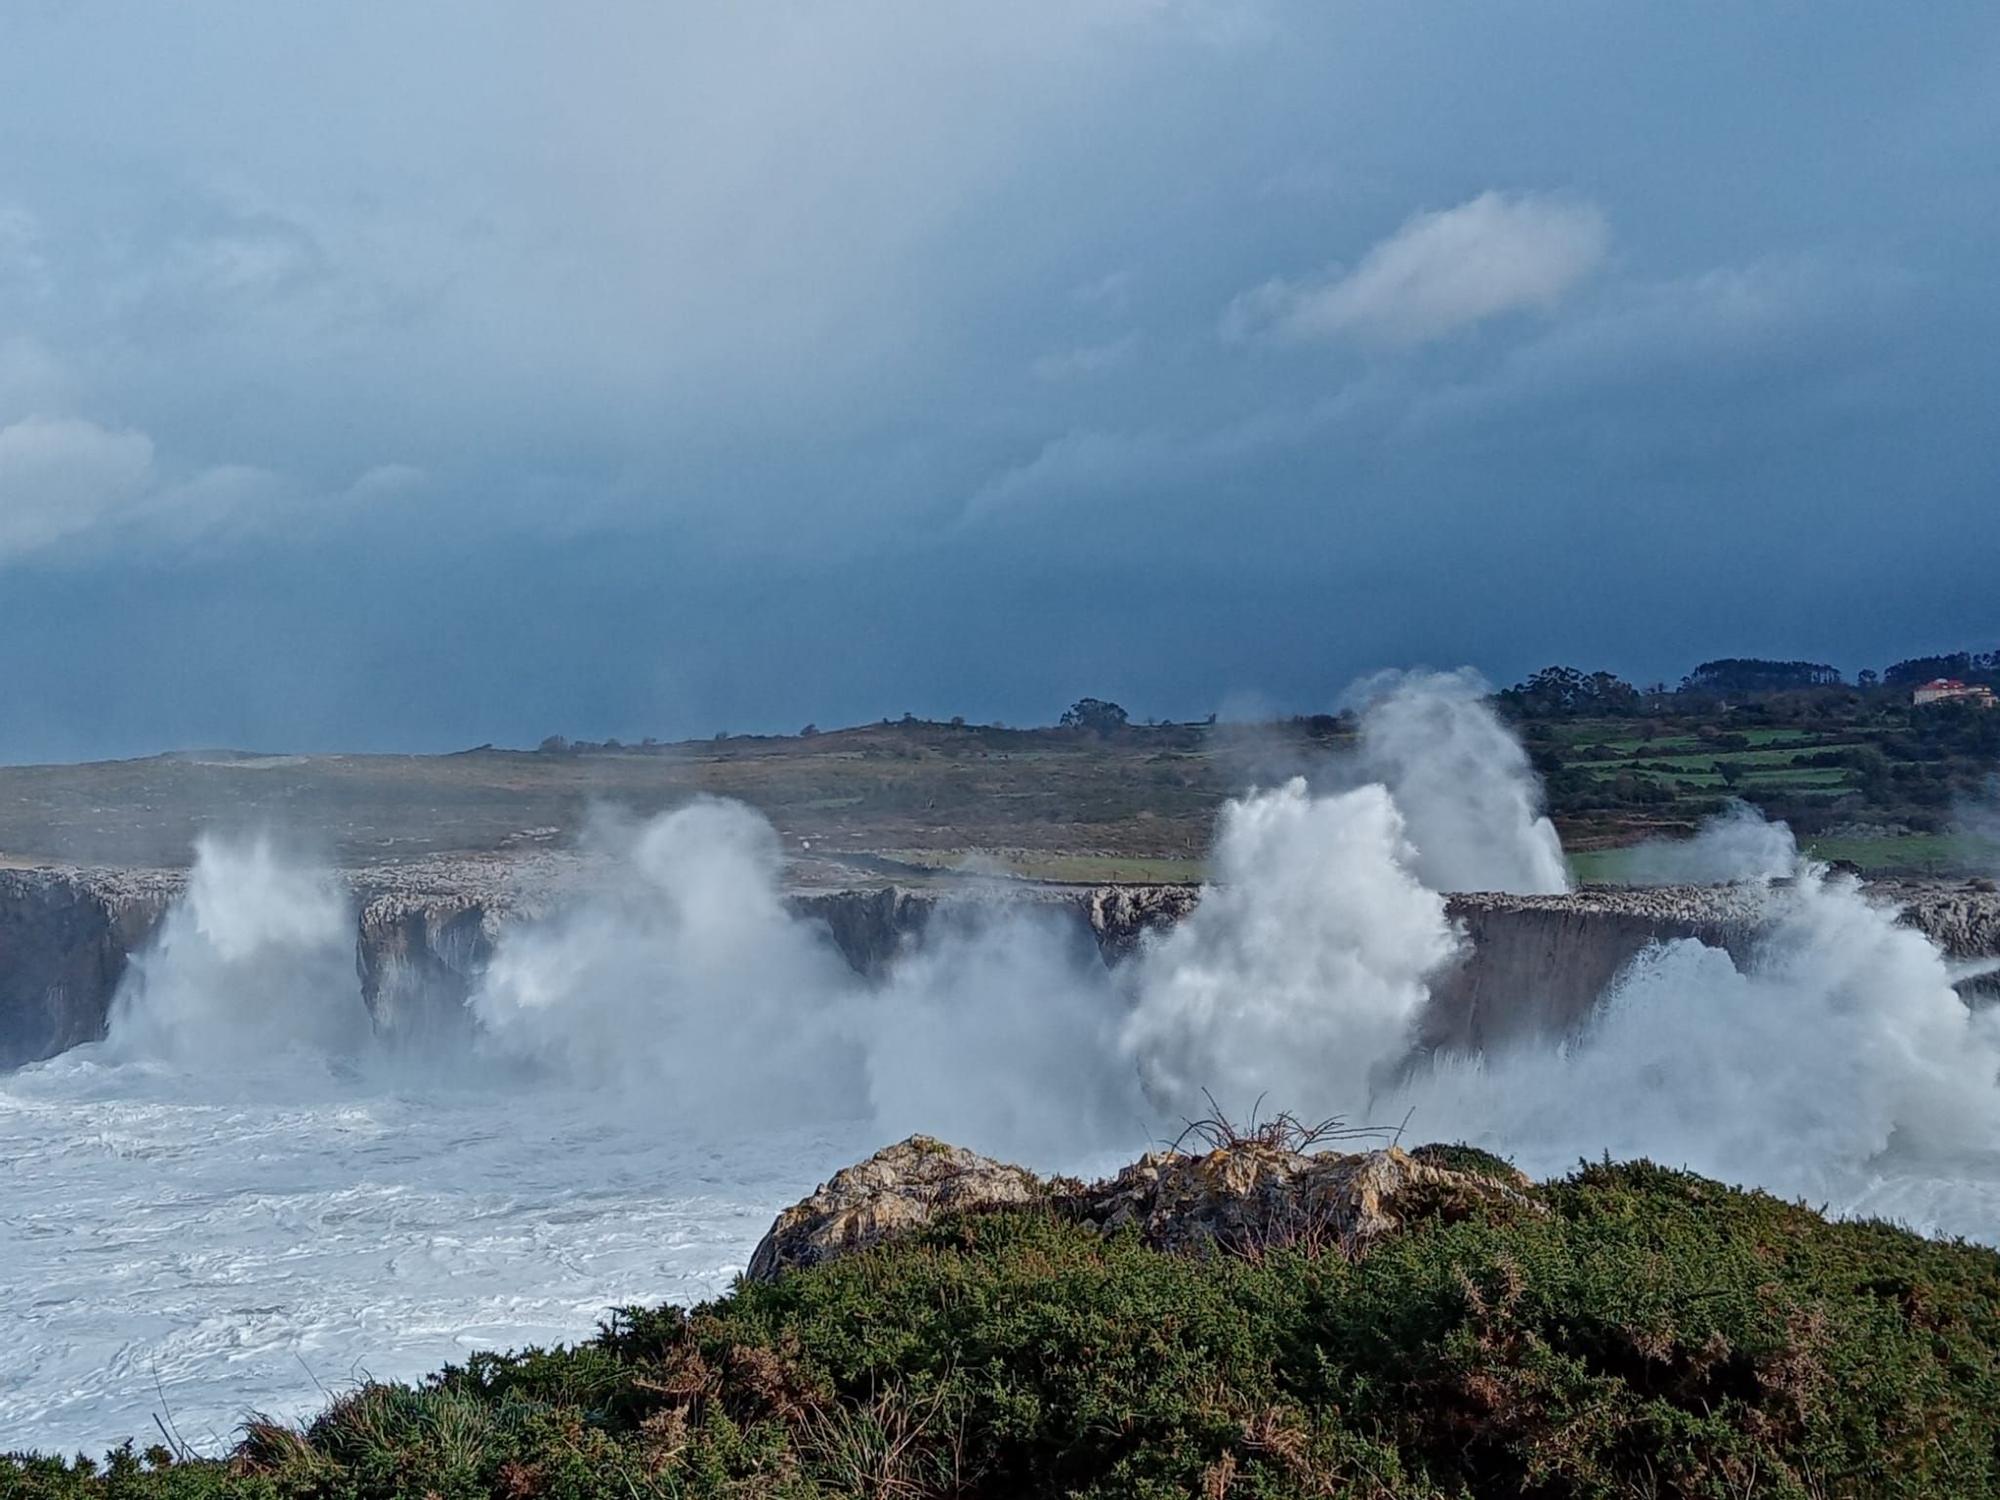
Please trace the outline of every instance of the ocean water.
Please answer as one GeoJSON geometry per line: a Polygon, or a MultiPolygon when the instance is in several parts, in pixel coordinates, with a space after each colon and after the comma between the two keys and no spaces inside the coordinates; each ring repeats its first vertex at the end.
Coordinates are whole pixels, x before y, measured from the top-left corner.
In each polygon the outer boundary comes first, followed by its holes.
{"type": "Polygon", "coordinates": [[[710,1140],[621,1100],[566,1086],[399,1081],[301,1055],[219,1072],[105,1059],[92,1047],[0,1079],[0,1450],[95,1451],[121,1438],[156,1439],[156,1416],[200,1451],[222,1452],[249,1411],[303,1418],[358,1379],[415,1379],[476,1349],[580,1339],[615,1305],[703,1300],[726,1290],[777,1211],[879,1144],[860,1127],[733,1132],[710,1140]]]}
{"type": "MultiPolygon", "coordinates": [[[[220,1071],[111,1058],[95,1046],[0,1078],[0,1450],[98,1451],[125,1437],[154,1440],[157,1420],[199,1451],[223,1453],[250,1412],[300,1420],[361,1379],[416,1379],[474,1350],[585,1339],[613,1306],[698,1301],[725,1292],[777,1211],[887,1139],[872,1120],[702,1133],[634,1096],[515,1076],[447,1079],[298,1053],[220,1071]]],[[[1800,1159],[1784,1178],[1811,1177],[1815,1204],[2000,1243],[2000,1156],[1987,1152],[1906,1154],[1894,1146],[1851,1168],[1800,1159]]],[[[1591,1151],[1588,1101],[1542,1098],[1543,1116],[1510,1118],[1516,1158],[1533,1172],[1561,1171],[1591,1151]]],[[[1449,1080],[1434,1083],[1466,1110],[1486,1107],[1449,1080]]],[[[1127,1151],[1069,1164],[1108,1171],[1127,1151]]],[[[1505,1150],[1510,1143],[1487,1128],[1469,1132],[1505,1150]]],[[[1802,1137],[1779,1149],[1815,1149],[1802,1137]]]]}

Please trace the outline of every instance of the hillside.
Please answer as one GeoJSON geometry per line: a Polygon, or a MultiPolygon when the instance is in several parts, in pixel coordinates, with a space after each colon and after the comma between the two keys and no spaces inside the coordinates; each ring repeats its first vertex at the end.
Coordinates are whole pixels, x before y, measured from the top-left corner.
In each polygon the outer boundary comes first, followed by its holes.
{"type": "Polygon", "coordinates": [[[1461,1148],[1425,1148],[1438,1183],[1493,1183],[1491,1190],[1408,1192],[1387,1203],[1401,1226],[1345,1251],[1338,1237],[1272,1233],[1204,1253],[1154,1249],[1140,1224],[1107,1230],[1067,1208],[1061,1182],[1009,1209],[945,1216],[888,1243],[746,1284],[707,1307],[622,1310],[588,1344],[473,1357],[416,1387],[362,1383],[301,1428],[253,1417],[227,1459],[196,1460],[164,1441],[94,1462],[20,1458],[0,1464],[0,1497],[98,1497],[687,1496],[1374,1496],[1982,1496],[2000,1482],[2000,1255],[1874,1223],[1830,1223],[1807,1209],[1642,1163],[1593,1166],[1533,1188],[1488,1156],[1461,1148]]]}
{"type": "MultiPolygon", "coordinates": [[[[554,742],[535,752],[483,747],[447,756],[184,754],[85,765],[0,767],[0,862],[162,866],[183,865],[200,828],[272,826],[306,837],[348,868],[451,855],[517,852],[571,844],[603,804],[645,815],[701,794],[740,798],[765,813],[782,834],[801,880],[910,879],[961,865],[1055,882],[1166,881],[1197,879],[1220,801],[1251,784],[1330,767],[1353,745],[1350,719],[1326,715],[1264,723],[1021,729],[909,720],[792,736],[743,736],[640,746],[554,742]]],[[[1680,836],[1734,797],[1791,822],[1818,854],[1891,873],[1990,872],[2000,851],[1961,832],[1964,810],[1991,802],[1990,780],[2000,763],[2000,711],[1910,707],[1901,690],[1832,688],[1723,701],[1663,694],[1615,714],[1551,712],[1501,696],[1546,784],[1550,809],[1585,878],[1618,878],[1615,850],[1650,836],[1680,836]]]]}

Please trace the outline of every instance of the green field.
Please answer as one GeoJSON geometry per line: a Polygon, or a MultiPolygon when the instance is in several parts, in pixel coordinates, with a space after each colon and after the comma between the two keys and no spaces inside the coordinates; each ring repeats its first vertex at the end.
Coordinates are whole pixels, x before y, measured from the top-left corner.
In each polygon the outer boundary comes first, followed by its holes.
{"type": "MultiPolygon", "coordinates": [[[[703,794],[744,800],[769,817],[804,880],[839,880],[873,864],[885,879],[967,866],[1062,883],[1197,879],[1222,801],[1249,788],[1351,753],[1353,721],[1326,717],[1250,725],[1131,725],[1111,733],[906,720],[798,736],[736,737],[673,744],[566,746],[527,752],[486,747],[445,756],[185,754],[85,765],[0,767],[0,863],[184,865],[200,831],[270,829],[350,865],[569,846],[606,807],[642,817],[703,794]]],[[[1546,790],[1549,811],[1587,878],[1617,878],[1602,851],[1656,837],[1684,837],[1734,799],[1750,803],[1840,857],[1873,869],[1983,872],[1995,862],[1950,837],[1960,810],[1981,800],[2000,757],[2000,712],[1970,720],[1886,706],[1780,726],[1746,721],[1746,707],[1607,718],[1530,718],[1515,725],[1546,790]]]]}
{"type": "MultiPolygon", "coordinates": [[[[2000,848],[1989,842],[1961,835],[1910,834],[1897,836],[1813,838],[1802,842],[1803,851],[1816,860],[1851,864],[1872,875],[2000,874],[2000,848]]],[[[1575,852],[1567,857],[1574,879],[1587,884],[1629,884],[1634,878],[1635,851],[1631,846],[1575,852]]]]}

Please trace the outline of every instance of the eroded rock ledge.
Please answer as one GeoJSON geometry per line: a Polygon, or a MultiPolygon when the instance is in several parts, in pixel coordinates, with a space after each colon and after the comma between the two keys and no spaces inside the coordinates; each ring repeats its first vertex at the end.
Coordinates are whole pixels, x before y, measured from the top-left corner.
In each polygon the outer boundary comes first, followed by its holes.
{"type": "MultiPolygon", "coordinates": [[[[1754,944],[1770,894],[1757,886],[1596,888],[1550,897],[1471,893],[1449,896],[1448,909],[1469,939],[1462,962],[1438,977],[1416,1041],[1420,1047],[1477,1050],[1520,1036],[1566,1031],[1582,1021],[1613,976],[1650,943],[1688,937],[1742,955],[1754,944]]],[[[515,859],[442,860],[349,871],[358,911],[355,954],[358,991],[379,1032],[401,1043],[463,1028],[465,1002],[506,926],[547,916],[612,876],[570,856],[541,855],[515,859]]],[[[186,879],[178,870],[0,870],[0,1069],[37,1060],[102,1036],[128,957],[145,943],[186,879]]],[[[894,887],[796,891],[789,901],[860,974],[873,975],[941,922],[968,920],[1012,909],[1053,925],[1111,964],[1130,954],[1147,932],[1182,921],[1198,902],[1199,890],[1185,885],[1021,886],[999,883],[950,893],[894,887]]],[[[2000,896],[1966,881],[1878,883],[1870,891],[1960,960],[2000,956],[2000,896]]]]}
{"type": "Polygon", "coordinates": [[[1282,1246],[1360,1256],[1419,1214],[1460,1214],[1476,1206],[1501,1206],[1536,1215],[1544,1211],[1527,1178],[1498,1162],[1462,1148],[1387,1149],[1357,1153],[1303,1151],[1271,1138],[1227,1139],[1204,1152],[1152,1152],[1109,1179],[1088,1185],[1069,1179],[1042,1179],[1027,1170],[918,1134],[841,1171],[804,1200],[782,1212],[758,1246],[745,1274],[752,1280],[771,1280],[790,1269],[816,1265],[908,1236],[946,1215],[1038,1205],[1109,1234],[1133,1229],[1151,1249],[1184,1254],[1262,1254],[1282,1246]]]}

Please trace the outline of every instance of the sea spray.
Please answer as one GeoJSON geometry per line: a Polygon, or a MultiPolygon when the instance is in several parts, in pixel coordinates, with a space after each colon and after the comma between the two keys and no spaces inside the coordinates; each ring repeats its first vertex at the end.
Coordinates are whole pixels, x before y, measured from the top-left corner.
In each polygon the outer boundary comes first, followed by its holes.
{"type": "MultiPolygon", "coordinates": [[[[1952,985],[1963,977],[1925,935],[1898,924],[1893,910],[1870,901],[1855,880],[1803,862],[1796,878],[1772,890],[1759,937],[1743,962],[1688,939],[1649,948],[1617,979],[1580,1035],[1540,1040],[1480,1058],[1438,1058],[1404,1082],[1396,1102],[1413,1113],[1412,1130],[1490,1144],[1538,1173],[1560,1170],[1581,1155],[1644,1156],[1718,1177],[1841,1204],[1860,1204],[1877,1177],[2000,1152],[2000,1027],[1993,1013],[1969,1009],[1952,985]]],[[[1737,826],[1723,834],[1747,850],[1770,849],[1737,826]]]]}
{"type": "Polygon", "coordinates": [[[567,1083],[629,1098],[646,1114],[714,1125],[871,1121],[878,1132],[945,1134],[985,1149],[1068,1163],[1146,1137],[1134,1072],[1114,1047],[1119,1011],[1109,975],[1093,950],[1079,951],[1078,934],[1050,917],[1003,903],[963,902],[941,913],[923,943],[900,953],[877,983],[865,982],[844,963],[821,925],[794,915],[784,906],[779,840],[762,816],[740,804],[705,799],[636,826],[603,824],[593,839],[610,872],[590,893],[548,919],[508,928],[470,1001],[481,1051],[567,1083]]]}
{"type": "Polygon", "coordinates": [[[614,875],[585,899],[544,921],[519,925],[506,932],[469,1003],[486,1050],[591,1088],[621,1090],[652,1113],[732,1126],[847,1117],[865,1111],[865,1082],[853,1011],[859,986],[822,929],[794,917],[782,904],[780,841],[765,818],[740,803],[701,799],[637,826],[602,825],[594,836],[614,875]]]}
{"type": "Polygon", "coordinates": [[[1650,839],[1632,848],[1625,865],[1629,880],[1639,884],[1706,884],[1771,880],[1796,874],[1800,865],[1800,851],[1789,826],[1784,821],[1768,821],[1754,806],[1733,799],[1722,812],[1704,821],[1692,838],[1678,840],[1650,839]]]}
{"type": "Polygon", "coordinates": [[[1144,947],[1129,975],[1134,1001],[1119,1038],[1155,1106],[1168,1119],[1202,1109],[1205,1090],[1226,1111],[1245,1116],[1261,1095],[1295,1112],[1365,1114],[1376,1086],[1406,1051],[1432,975],[1457,954],[1459,942],[1440,895],[1418,880],[1403,818],[1387,790],[1379,785],[1314,796],[1297,777],[1280,788],[1229,802],[1221,814],[1212,863],[1214,877],[1192,915],[1144,947]]]}
{"type": "Polygon", "coordinates": [[[933,920],[923,942],[894,962],[879,990],[862,1000],[858,1028],[866,1037],[870,1104],[884,1139],[919,1131],[1037,1162],[1078,1169],[1099,1153],[1145,1149],[1157,1132],[1136,1071],[1117,1046],[1125,1005],[1087,934],[1047,912],[966,902],[947,908],[933,920]]]}
{"type": "Polygon", "coordinates": [[[331,873],[284,851],[269,835],[236,842],[205,835],[199,840],[186,891],[164,917],[155,939],[135,960],[112,1003],[106,1052],[115,1057],[215,1064],[263,1058],[283,1051],[345,1057],[368,1042],[368,1021],[356,984],[353,952],[355,920],[349,893],[331,873]]]}
{"type": "Polygon", "coordinates": [[[1354,775],[1387,788],[1403,817],[1415,875],[1435,890],[1555,893],[1568,889],[1568,872],[1558,834],[1544,813],[1542,787],[1519,741],[1493,710],[1485,683],[1475,672],[1391,672],[1364,679],[1347,694],[1361,709],[1354,775]]]}

